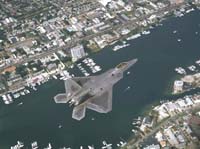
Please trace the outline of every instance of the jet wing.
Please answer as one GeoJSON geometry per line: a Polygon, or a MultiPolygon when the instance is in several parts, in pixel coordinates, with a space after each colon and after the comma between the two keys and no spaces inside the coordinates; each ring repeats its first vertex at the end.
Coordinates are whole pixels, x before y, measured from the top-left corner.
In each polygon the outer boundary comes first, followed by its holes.
{"type": "Polygon", "coordinates": [[[107,91],[103,92],[99,95],[94,96],[87,101],[87,108],[95,111],[101,113],[107,113],[111,111],[112,109],[112,88],[109,88],[107,91]]]}
{"type": "Polygon", "coordinates": [[[74,80],[78,85],[82,86],[87,82],[90,80],[91,80],[95,77],[92,76],[88,77],[76,77],[71,79],[74,80]]]}
{"type": "Polygon", "coordinates": [[[80,120],[85,117],[86,108],[93,110],[100,113],[107,113],[111,111],[112,109],[112,88],[109,88],[108,91],[101,92],[99,95],[96,95],[90,98],[81,104],[75,107],[73,110],[72,118],[77,119],[75,120],[80,120]]]}

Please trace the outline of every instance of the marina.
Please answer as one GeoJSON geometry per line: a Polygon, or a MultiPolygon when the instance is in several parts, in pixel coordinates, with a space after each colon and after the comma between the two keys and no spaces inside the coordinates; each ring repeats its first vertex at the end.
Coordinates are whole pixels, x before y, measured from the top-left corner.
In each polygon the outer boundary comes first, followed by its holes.
{"type": "MultiPolygon", "coordinates": [[[[113,107],[113,111],[107,115],[89,112],[86,119],[79,123],[71,119],[71,108],[66,108],[66,105],[59,106],[53,103],[53,98],[56,94],[64,91],[63,83],[60,79],[60,74],[56,75],[58,79],[51,79],[46,83],[34,87],[38,90],[34,92],[30,86],[30,95],[21,95],[15,100],[24,104],[18,109],[15,102],[8,107],[4,104],[2,99],[1,124],[0,130],[4,135],[0,135],[0,148],[9,148],[17,142],[16,138],[29,146],[33,143],[34,140],[38,140],[37,146],[43,148],[47,147],[48,143],[51,142],[52,148],[79,148],[100,148],[103,146],[102,141],[106,140],[106,144],[112,144],[112,148],[117,148],[117,144],[121,145],[120,141],[122,136],[126,141],[133,133],[132,131],[133,127],[132,122],[145,110],[148,105],[153,103],[164,97],[164,92],[169,80],[178,73],[172,70],[181,66],[188,74],[190,70],[186,67],[194,65],[198,68],[200,52],[196,49],[199,47],[199,40],[194,33],[199,29],[198,24],[200,24],[199,19],[199,11],[194,11],[181,18],[173,18],[163,22],[163,26],[155,27],[148,36],[142,36],[138,41],[128,41],[131,45],[117,52],[113,52],[112,48],[106,48],[100,52],[91,56],[95,64],[100,66],[103,72],[120,62],[136,57],[140,60],[136,68],[129,70],[129,75],[125,75],[124,79],[114,88],[115,92],[113,95],[114,100],[113,107]],[[177,34],[182,33],[181,39],[189,41],[186,43],[182,42],[181,45],[176,42],[176,38],[172,38],[172,31],[177,30],[177,34]],[[131,87],[129,92],[123,92],[127,85],[131,87]],[[58,124],[62,124],[62,128],[58,128],[58,124]],[[184,31],[191,29],[190,33],[184,31]],[[184,22],[194,22],[188,24],[184,22]],[[196,60],[198,63],[194,64],[196,60]],[[95,120],[90,119],[95,118],[95,120]],[[12,131],[14,129],[17,131],[12,131]]],[[[81,71],[80,69],[76,70],[76,64],[69,70],[70,76],[74,75],[78,77],[81,71]]],[[[90,59],[89,66],[87,66],[88,60],[84,62],[80,61],[81,65],[88,69],[88,73],[92,74],[90,65],[94,65],[90,59]]]]}

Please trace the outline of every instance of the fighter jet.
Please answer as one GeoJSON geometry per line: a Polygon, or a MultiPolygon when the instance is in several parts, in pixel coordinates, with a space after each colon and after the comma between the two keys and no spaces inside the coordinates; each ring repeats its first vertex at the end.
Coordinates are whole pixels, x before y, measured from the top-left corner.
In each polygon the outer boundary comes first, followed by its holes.
{"type": "Polygon", "coordinates": [[[66,92],[62,94],[59,94],[54,97],[55,102],[58,103],[69,103],[69,104],[74,106],[72,117],[73,119],[80,120],[84,118],[85,116],[86,108],[93,110],[100,113],[107,113],[111,111],[112,109],[112,91],[113,85],[115,85],[119,80],[123,78],[123,74],[126,70],[137,62],[137,59],[134,59],[127,62],[123,62],[116,66],[116,67],[111,69],[107,71],[102,74],[96,76],[82,77],[76,77],[65,80],[64,85],[65,83],[65,88],[66,92]]]}

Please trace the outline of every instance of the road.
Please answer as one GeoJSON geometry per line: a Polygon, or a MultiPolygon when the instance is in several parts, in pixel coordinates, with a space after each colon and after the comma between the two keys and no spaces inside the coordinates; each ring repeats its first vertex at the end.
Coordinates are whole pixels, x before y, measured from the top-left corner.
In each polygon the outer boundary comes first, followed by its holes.
{"type": "Polygon", "coordinates": [[[122,27],[126,27],[136,25],[135,23],[138,21],[140,21],[146,19],[152,15],[158,14],[162,13],[166,11],[170,11],[175,9],[187,3],[185,3],[185,2],[178,5],[172,5],[168,7],[162,8],[164,9],[158,10],[158,11],[144,16],[136,19],[137,20],[131,20],[127,22],[122,23],[106,29],[100,32],[93,34],[85,36],[81,38],[71,40],[71,42],[64,46],[60,47],[53,48],[49,50],[39,54],[34,55],[31,57],[25,58],[16,62],[17,61],[11,62],[13,63],[8,64],[5,66],[0,68],[0,72],[1,72],[6,68],[12,66],[14,66],[29,62],[30,61],[44,57],[52,54],[56,52],[57,51],[64,49],[69,49],[82,41],[85,40],[87,41],[97,36],[98,36],[102,35],[110,31],[118,29],[122,27]]]}

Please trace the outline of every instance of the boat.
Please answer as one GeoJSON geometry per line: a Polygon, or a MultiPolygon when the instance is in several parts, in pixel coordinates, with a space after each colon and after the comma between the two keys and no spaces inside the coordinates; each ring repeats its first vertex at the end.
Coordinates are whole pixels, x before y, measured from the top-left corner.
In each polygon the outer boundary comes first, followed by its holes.
{"type": "Polygon", "coordinates": [[[116,51],[123,48],[130,46],[130,44],[125,44],[121,45],[116,45],[113,49],[113,51],[116,51]]]}
{"type": "Polygon", "coordinates": [[[20,106],[24,103],[22,102],[21,102],[16,105],[20,106]]]}
{"type": "Polygon", "coordinates": [[[195,63],[200,66],[200,60],[197,60],[195,63]]]}
{"type": "Polygon", "coordinates": [[[181,39],[177,39],[178,43],[179,42],[183,41],[181,39]]]}
{"type": "Polygon", "coordinates": [[[196,9],[193,8],[186,10],[185,13],[189,13],[195,10],[196,9]]]}
{"type": "Polygon", "coordinates": [[[143,31],[142,33],[143,35],[147,35],[151,33],[150,31],[143,31]]]}
{"type": "Polygon", "coordinates": [[[175,68],[175,71],[179,74],[183,75],[184,74],[185,76],[186,72],[182,67],[177,67],[179,68],[175,68]]]}
{"type": "Polygon", "coordinates": [[[17,144],[13,146],[11,146],[11,149],[19,149],[24,147],[24,146],[23,142],[17,141],[17,144]]]}
{"type": "Polygon", "coordinates": [[[58,79],[56,75],[51,76],[55,79],[58,79]]]}
{"type": "Polygon", "coordinates": [[[130,89],[130,86],[129,86],[124,90],[126,91],[130,89]]]}
{"type": "Polygon", "coordinates": [[[84,76],[86,76],[86,77],[90,75],[90,74],[86,72],[85,71],[84,76]]]}
{"type": "Polygon", "coordinates": [[[177,30],[175,30],[174,29],[173,34],[176,34],[177,32],[177,30]]]}
{"type": "Polygon", "coordinates": [[[127,74],[128,75],[131,73],[128,71],[127,74]]]}
{"type": "Polygon", "coordinates": [[[137,130],[134,129],[130,130],[134,133],[137,133],[137,130]]]}
{"type": "Polygon", "coordinates": [[[43,149],[52,149],[51,143],[50,142],[46,148],[43,149]]]}
{"type": "Polygon", "coordinates": [[[19,93],[23,96],[26,94],[24,93],[26,92],[22,91],[19,93]]]}
{"type": "Polygon", "coordinates": [[[140,37],[142,35],[139,33],[134,35],[133,35],[127,38],[127,40],[132,40],[140,37]]]}
{"type": "Polygon", "coordinates": [[[62,126],[63,125],[59,124],[58,128],[62,128],[62,126]]]}
{"type": "Polygon", "coordinates": [[[7,100],[9,104],[13,102],[13,100],[10,94],[7,94],[7,100]]]}
{"type": "Polygon", "coordinates": [[[196,72],[196,66],[192,65],[188,67],[189,70],[194,72],[195,70],[196,72]]]}
{"type": "Polygon", "coordinates": [[[124,147],[126,144],[126,142],[120,141],[121,147],[124,147]]]}
{"type": "Polygon", "coordinates": [[[11,101],[10,96],[8,98],[8,95],[2,95],[2,98],[5,104],[8,104],[12,103],[12,99],[11,101]]]}
{"type": "Polygon", "coordinates": [[[37,149],[38,147],[38,145],[36,141],[31,144],[32,149],[37,149]]]}
{"type": "Polygon", "coordinates": [[[97,72],[101,71],[102,70],[100,66],[96,65],[94,68],[97,72]]]}
{"type": "Polygon", "coordinates": [[[92,146],[88,145],[88,149],[94,149],[94,146],[92,146]]]}
{"type": "Polygon", "coordinates": [[[15,99],[20,97],[20,94],[19,93],[15,93],[14,95],[13,93],[13,96],[15,99]]]}
{"type": "Polygon", "coordinates": [[[38,89],[34,86],[33,85],[33,90],[36,91],[38,89]]]}
{"type": "Polygon", "coordinates": [[[31,92],[27,89],[24,90],[25,94],[29,94],[31,92]]]}
{"type": "Polygon", "coordinates": [[[112,144],[108,144],[105,140],[102,142],[103,146],[103,147],[100,148],[104,149],[111,149],[112,148],[112,144]]]}

